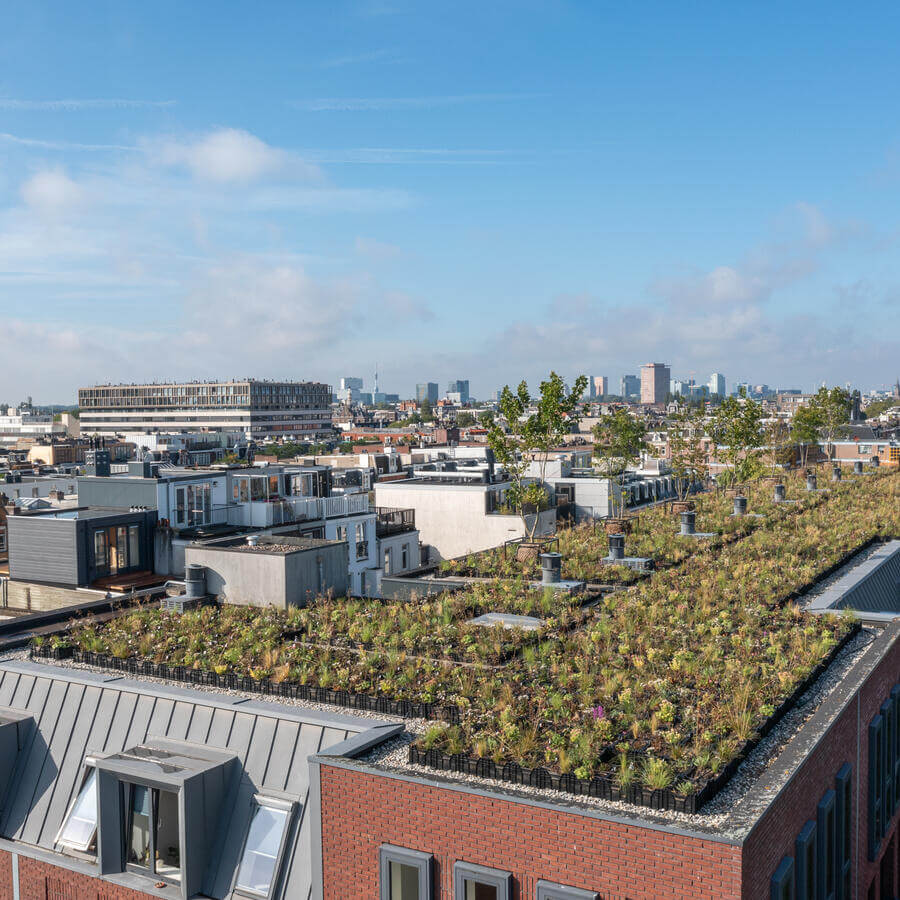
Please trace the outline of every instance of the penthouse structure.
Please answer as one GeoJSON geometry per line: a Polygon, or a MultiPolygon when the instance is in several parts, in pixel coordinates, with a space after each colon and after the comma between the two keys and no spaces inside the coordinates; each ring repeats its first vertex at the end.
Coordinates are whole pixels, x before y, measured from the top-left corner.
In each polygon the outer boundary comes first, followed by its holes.
{"type": "Polygon", "coordinates": [[[81,411],[81,431],[83,435],[110,435],[125,431],[179,431],[183,432],[240,431],[253,440],[279,438],[315,440],[330,436],[332,432],[330,404],[333,391],[329,385],[315,382],[246,381],[101,385],[78,389],[78,404],[81,411]]]}

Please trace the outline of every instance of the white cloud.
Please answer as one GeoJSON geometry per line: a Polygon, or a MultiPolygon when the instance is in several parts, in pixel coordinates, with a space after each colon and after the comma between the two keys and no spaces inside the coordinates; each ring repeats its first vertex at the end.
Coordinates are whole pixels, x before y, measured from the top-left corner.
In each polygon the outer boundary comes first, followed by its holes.
{"type": "Polygon", "coordinates": [[[60,168],[41,170],[32,176],[21,187],[21,197],[28,206],[45,213],[61,213],[81,204],[85,198],[85,191],[60,168]]]}
{"type": "Polygon", "coordinates": [[[306,111],[386,111],[424,109],[480,103],[506,102],[539,98],[547,95],[532,93],[482,93],[474,94],[410,97],[384,97],[318,98],[289,101],[288,105],[293,108],[306,111]]]}
{"type": "Polygon", "coordinates": [[[0,109],[15,111],[77,111],[107,109],[146,108],[169,108],[176,104],[176,100],[145,100],[114,98],[72,99],[57,99],[43,100],[0,98],[0,109]]]}
{"type": "Polygon", "coordinates": [[[322,176],[319,169],[287,151],[270,146],[254,135],[240,129],[222,128],[191,141],[171,139],[145,144],[152,160],[163,166],[188,168],[196,178],[217,182],[251,182],[278,175],[290,178],[314,179],[322,176]]]}

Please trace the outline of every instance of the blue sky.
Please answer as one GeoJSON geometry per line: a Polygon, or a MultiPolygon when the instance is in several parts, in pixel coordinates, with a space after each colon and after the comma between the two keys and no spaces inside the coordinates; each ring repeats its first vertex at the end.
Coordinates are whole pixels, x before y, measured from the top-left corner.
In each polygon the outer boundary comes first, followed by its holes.
{"type": "Polygon", "coordinates": [[[535,381],[548,372],[606,374],[614,381],[649,360],[669,361],[677,378],[723,371],[730,379],[808,388],[824,381],[876,388],[900,375],[899,128],[896,111],[900,7],[879,3],[856,15],[846,4],[613,4],[594,2],[407,3],[402,0],[336,0],[326,3],[48,3],[32,0],[0,10],[0,311],[5,339],[0,401],[72,402],[77,384],[111,380],[261,376],[328,380],[380,371],[383,388],[409,394],[417,381],[469,377],[476,397],[523,377],[535,381]]]}

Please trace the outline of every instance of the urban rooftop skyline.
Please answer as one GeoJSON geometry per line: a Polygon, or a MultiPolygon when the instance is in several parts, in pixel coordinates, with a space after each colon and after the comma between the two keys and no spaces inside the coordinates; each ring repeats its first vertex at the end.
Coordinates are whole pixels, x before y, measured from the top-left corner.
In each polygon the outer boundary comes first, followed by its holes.
{"type": "Polygon", "coordinates": [[[336,381],[348,372],[366,377],[377,361],[385,389],[410,395],[418,381],[468,377],[475,397],[522,378],[534,383],[549,370],[605,373],[612,381],[649,360],[666,359],[677,378],[724,371],[730,378],[811,389],[823,382],[876,388],[894,383],[900,350],[896,205],[898,128],[889,115],[900,66],[892,41],[900,11],[883,3],[867,18],[843,7],[736,9],[703,3],[688,14],[666,5],[613,9],[566,2],[439,6],[369,0],[273,6],[264,18],[239,5],[218,16],[210,5],[122,4],[90,17],[68,4],[38,0],[4,12],[0,98],[0,305],[5,326],[4,394],[65,403],[75,384],[232,376],[236,368],[259,377],[336,381]]]}

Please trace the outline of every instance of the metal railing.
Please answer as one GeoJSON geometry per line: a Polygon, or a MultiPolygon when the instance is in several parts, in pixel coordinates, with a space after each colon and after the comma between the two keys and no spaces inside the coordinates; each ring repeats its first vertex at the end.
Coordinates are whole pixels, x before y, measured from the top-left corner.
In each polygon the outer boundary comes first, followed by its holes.
{"type": "Polygon", "coordinates": [[[415,509],[404,509],[376,507],[376,533],[379,538],[415,530],[415,509]]]}

